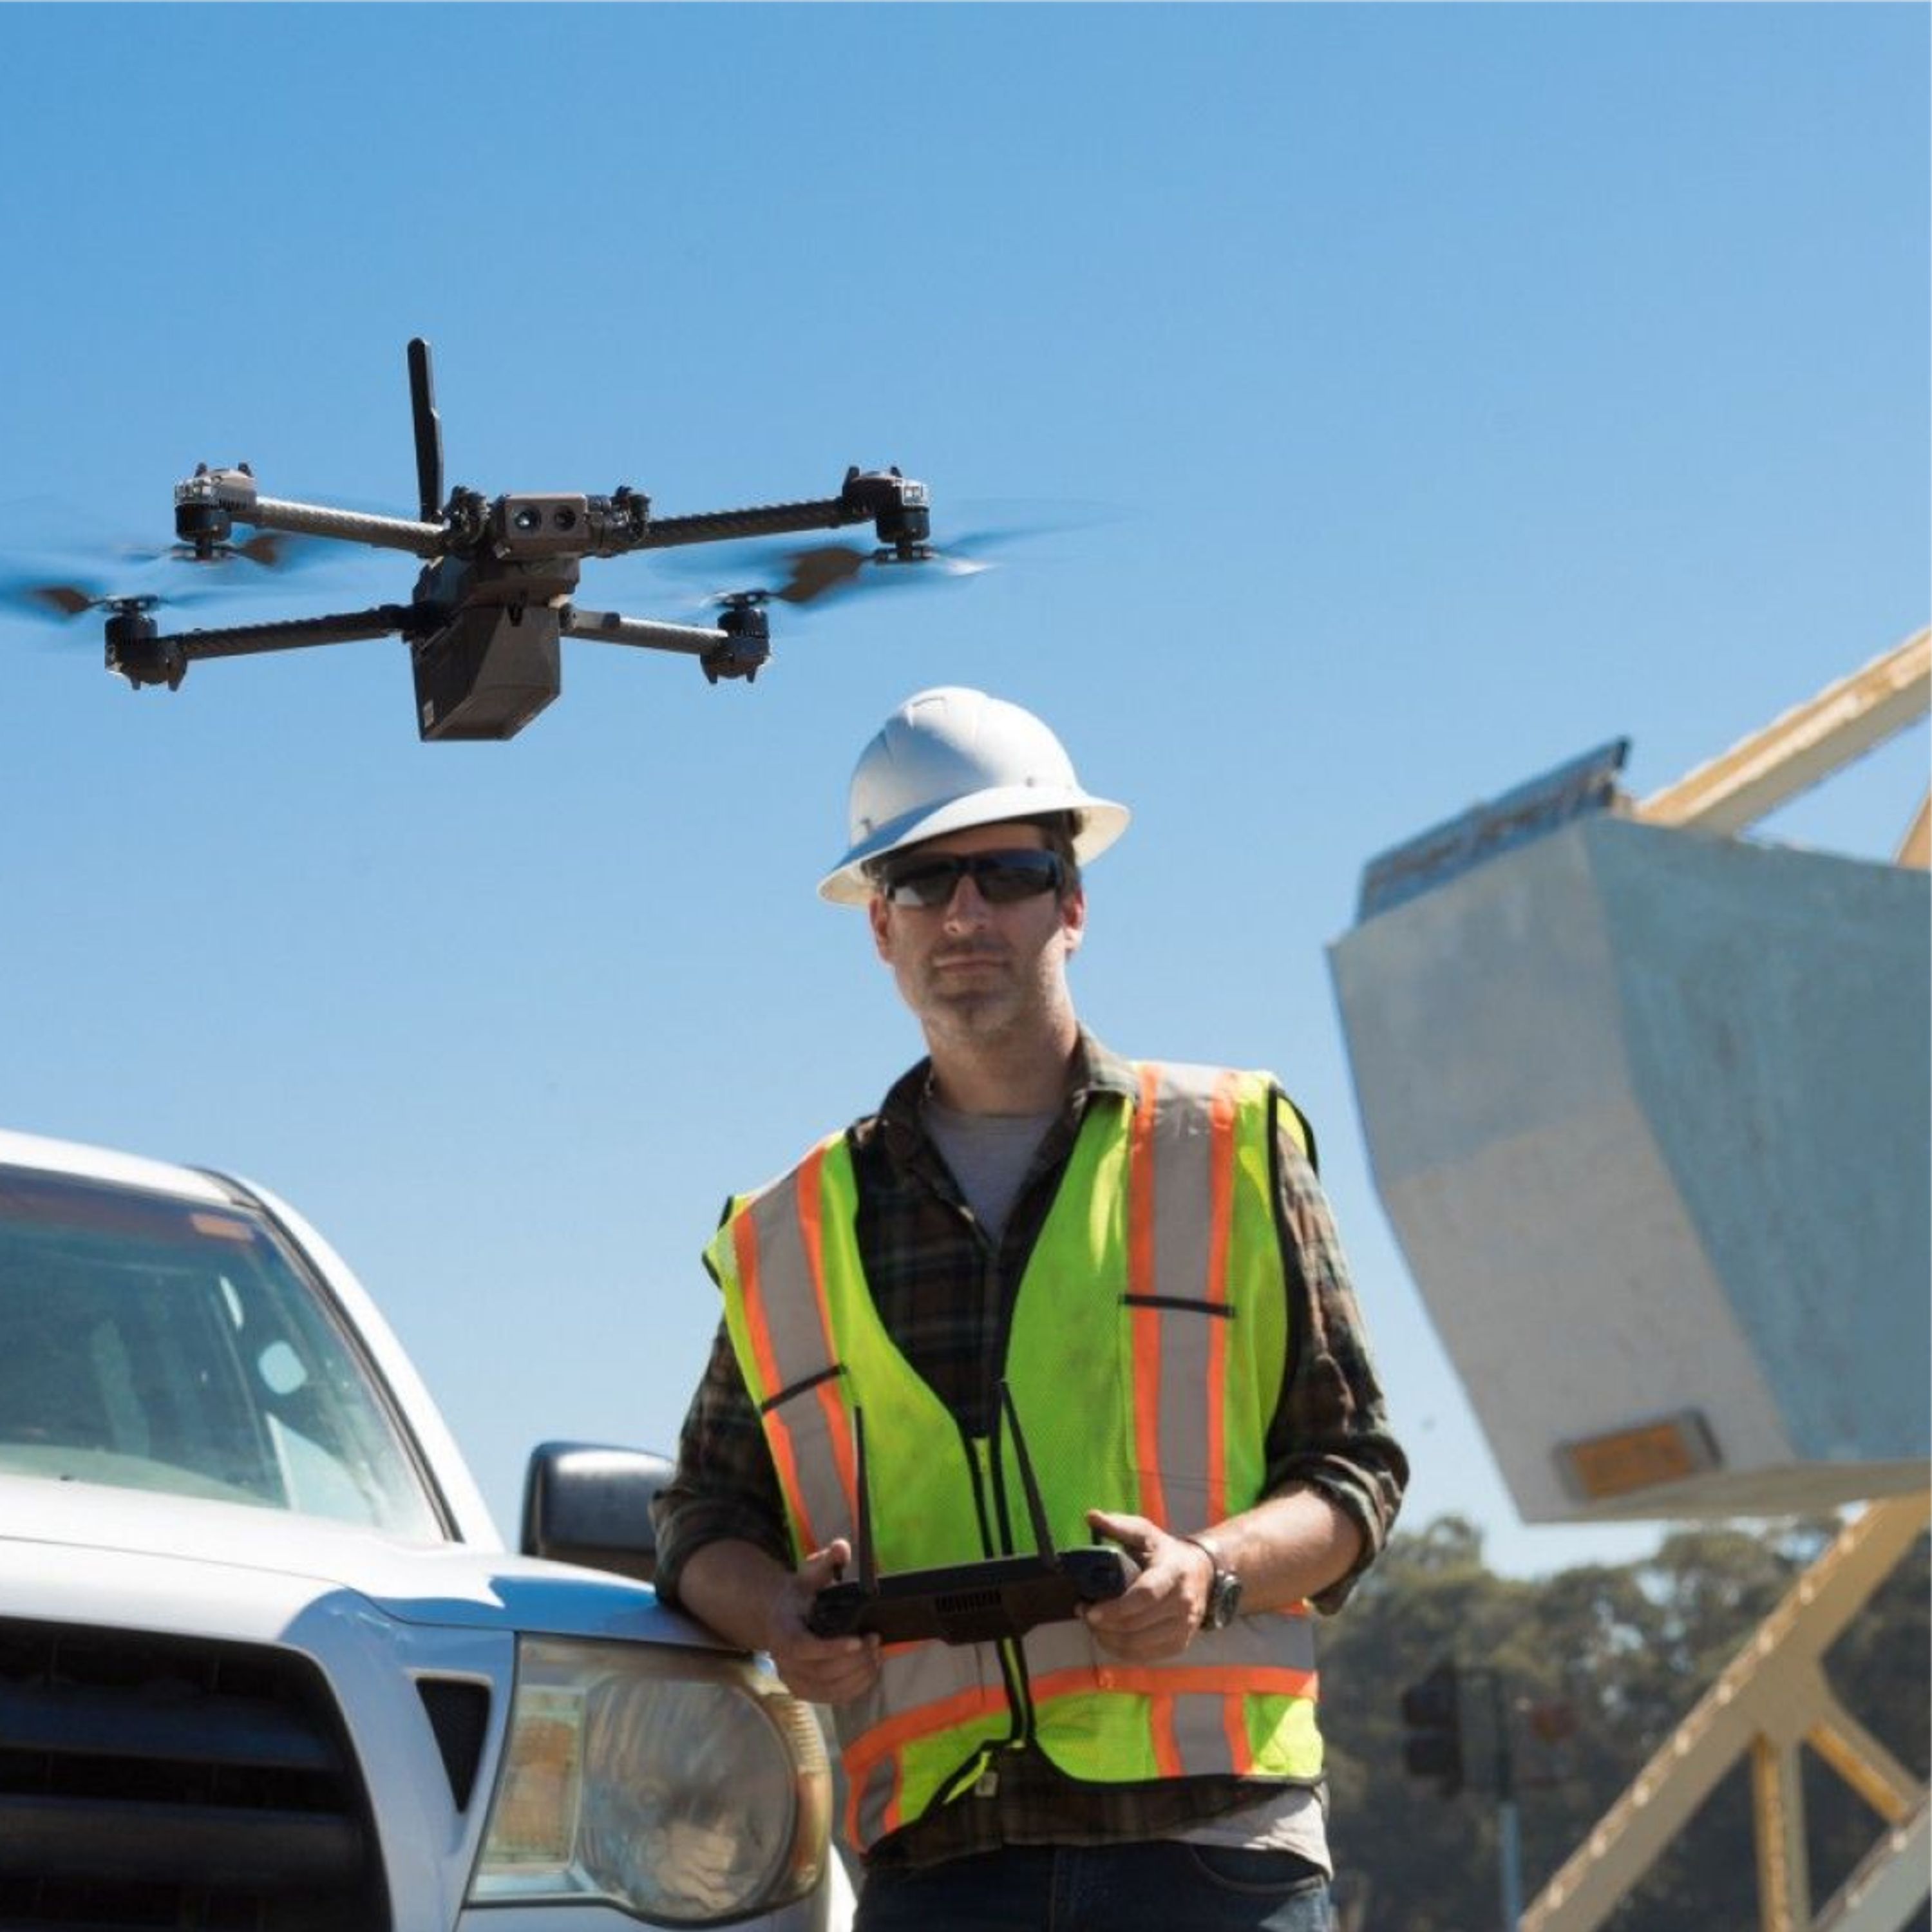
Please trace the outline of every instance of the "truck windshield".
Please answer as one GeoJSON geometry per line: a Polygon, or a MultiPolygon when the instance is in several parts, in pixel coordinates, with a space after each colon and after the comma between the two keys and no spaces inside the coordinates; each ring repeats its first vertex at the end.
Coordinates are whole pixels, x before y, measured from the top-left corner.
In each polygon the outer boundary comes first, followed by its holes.
{"type": "Polygon", "coordinates": [[[248,1210],[11,1167],[0,1167],[0,1472],[174,1493],[314,1515],[427,1540],[444,1540],[433,1502],[376,1385],[315,1281],[266,1218],[248,1210]]]}

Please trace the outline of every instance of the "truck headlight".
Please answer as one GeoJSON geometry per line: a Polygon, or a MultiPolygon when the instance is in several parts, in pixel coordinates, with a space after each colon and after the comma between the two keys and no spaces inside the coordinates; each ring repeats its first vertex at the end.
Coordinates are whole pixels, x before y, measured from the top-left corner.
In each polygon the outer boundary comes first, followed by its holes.
{"type": "Polygon", "coordinates": [[[655,1922],[699,1925],[767,1910],[811,1892],[824,1869],[831,1784],[823,1742],[810,1710],[742,1660],[632,1645],[525,1638],[519,1642],[517,1682],[505,1754],[470,1897],[472,1902],[597,1900],[655,1922]]]}

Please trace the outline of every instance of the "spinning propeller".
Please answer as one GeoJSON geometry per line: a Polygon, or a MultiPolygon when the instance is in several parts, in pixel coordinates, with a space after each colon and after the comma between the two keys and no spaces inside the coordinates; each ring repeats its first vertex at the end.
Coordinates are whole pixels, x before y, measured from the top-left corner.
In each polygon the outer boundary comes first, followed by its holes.
{"type": "Polygon", "coordinates": [[[855,592],[956,585],[1005,566],[1012,550],[1060,531],[1083,526],[1094,518],[1060,503],[1000,506],[1002,522],[932,541],[894,547],[836,542],[804,545],[774,541],[728,544],[664,560],[663,568],[712,586],[698,602],[701,608],[778,602],[802,612],[846,602],[855,592]]]}

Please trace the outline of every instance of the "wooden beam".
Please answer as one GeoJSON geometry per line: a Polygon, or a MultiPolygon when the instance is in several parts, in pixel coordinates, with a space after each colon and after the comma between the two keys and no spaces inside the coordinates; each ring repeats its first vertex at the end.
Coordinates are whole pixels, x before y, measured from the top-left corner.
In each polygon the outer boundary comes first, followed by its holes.
{"type": "Polygon", "coordinates": [[[1634,815],[1651,822],[1728,834],[1740,830],[1906,727],[1932,707],[1932,630],[1923,630],[1637,806],[1634,815]]]}
{"type": "Polygon", "coordinates": [[[1801,1702],[1807,1689],[1825,1688],[1817,1661],[1925,1530],[1932,1498],[1923,1494],[1870,1502],[1793,1585],[1570,1858],[1552,1876],[1522,1916],[1520,1932],[1595,1932],[1645,1875],[1726,1772],[1748,1753],[1751,1758],[1760,1856],[1766,1910],[1789,1912],[1794,1902],[1806,1904],[1799,1924],[1809,1926],[1808,1887],[1791,1820],[1796,1778],[1786,1788],[1780,1767],[1818,1715],[1828,1720],[1840,1712],[1835,1696],[1822,1712],[1809,1712],[1801,1702]],[[1777,1736],[1767,1734],[1766,1718],[1774,1719],[1777,1736]]]}
{"type": "Polygon", "coordinates": [[[1923,869],[1932,868],[1932,790],[1922,802],[1894,856],[1895,864],[1923,869]]]}
{"type": "Polygon", "coordinates": [[[1932,1838],[1927,1804],[1922,1803],[1910,1818],[1892,1828],[1868,1853],[1816,1920],[1812,1932],[1898,1932],[1928,1896],[1928,1846],[1932,1838]]]}

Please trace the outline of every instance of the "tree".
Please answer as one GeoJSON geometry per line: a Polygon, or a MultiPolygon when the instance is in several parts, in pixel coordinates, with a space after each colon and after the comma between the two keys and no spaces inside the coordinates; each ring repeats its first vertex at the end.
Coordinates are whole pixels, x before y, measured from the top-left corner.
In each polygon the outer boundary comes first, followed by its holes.
{"type": "MultiPolygon", "coordinates": [[[[1533,1582],[1496,1577],[1483,1564],[1480,1533],[1453,1516],[1396,1538],[1339,1617],[1322,1628],[1322,1683],[1338,1862],[1368,1877],[1366,1932],[1492,1932],[1499,1922],[1495,1809],[1477,1768],[1466,1794],[1449,1802],[1404,1772],[1400,1693],[1446,1658],[1502,1672],[1514,1708],[1564,1706],[1574,1717],[1568,1736],[1540,1742],[1525,1724],[1514,1732],[1526,1894],[1534,1898],[1836,1529],[1832,1522],[1690,1528],[1668,1536],[1652,1558],[1624,1566],[1586,1566],[1533,1582]]],[[[1843,1700],[1918,1777],[1928,1774],[1928,1551],[1923,1539],[1836,1646],[1828,1666],[1843,1700]]],[[[1740,1772],[1721,1783],[1685,1833],[1610,1922],[1610,1932],[1704,1932],[1756,1922],[1756,1894],[1748,1779],[1740,1772]]],[[[1832,1773],[1806,1781],[1814,1895],[1821,1903],[1876,1838],[1880,1822],[1832,1773]]]]}

